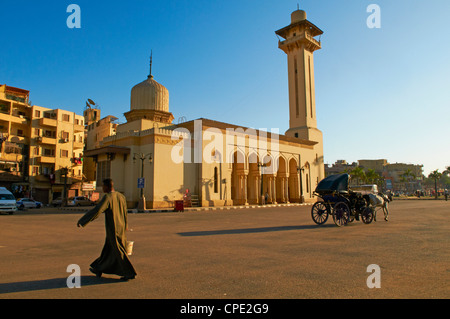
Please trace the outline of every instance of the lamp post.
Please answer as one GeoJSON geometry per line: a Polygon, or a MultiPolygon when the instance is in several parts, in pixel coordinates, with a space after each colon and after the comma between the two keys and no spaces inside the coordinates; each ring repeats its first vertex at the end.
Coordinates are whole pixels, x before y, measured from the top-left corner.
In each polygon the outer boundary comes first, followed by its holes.
{"type": "Polygon", "coordinates": [[[302,173],[305,169],[305,166],[301,167],[297,167],[297,171],[299,172],[300,194],[299,194],[300,196],[299,201],[300,199],[300,203],[302,203],[304,202],[303,189],[302,177],[302,173]]]}
{"type": "Polygon", "coordinates": [[[266,162],[266,164],[262,164],[261,162],[258,162],[258,167],[260,168],[261,174],[261,205],[267,204],[265,202],[265,198],[263,190],[263,168],[268,166],[266,162]]]}
{"type": "MultiPolygon", "coordinates": [[[[144,177],[144,161],[148,158],[150,165],[151,163],[152,165],[153,161],[152,153],[147,154],[139,153],[134,153],[133,162],[135,164],[137,159],[141,160],[141,179],[145,178],[144,177]]],[[[138,206],[138,210],[145,210],[146,208],[146,201],[144,195],[144,189],[145,188],[141,187],[139,204],[138,206]]]]}
{"type": "Polygon", "coordinates": [[[61,170],[61,175],[65,176],[64,177],[64,183],[63,194],[62,199],[61,206],[66,206],[68,202],[67,197],[67,176],[69,172],[69,168],[67,167],[62,167],[61,170]]]}

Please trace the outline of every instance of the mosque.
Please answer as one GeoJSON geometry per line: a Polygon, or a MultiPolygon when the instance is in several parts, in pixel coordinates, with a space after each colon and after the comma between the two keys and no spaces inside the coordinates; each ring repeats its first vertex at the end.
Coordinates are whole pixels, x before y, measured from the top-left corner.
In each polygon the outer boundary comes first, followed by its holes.
{"type": "Polygon", "coordinates": [[[275,32],[280,37],[279,48],[285,52],[288,60],[289,106],[289,128],[284,135],[239,126],[209,119],[203,119],[174,124],[174,116],[169,110],[169,90],[156,81],[150,70],[148,78],[132,88],[130,110],[124,114],[127,122],[116,127],[115,133],[103,138],[99,147],[86,150],[85,157],[91,157],[96,165],[97,190],[101,189],[101,180],[111,177],[115,183],[115,188],[126,196],[130,208],[140,207],[144,209],[174,207],[175,201],[181,200],[187,192],[192,204],[204,207],[280,203],[315,202],[313,191],[320,180],[324,178],[323,143],[322,133],[317,127],[314,78],[314,51],[321,49],[321,42],[315,38],[324,33],[308,20],[304,10],[296,10],[291,15],[291,24],[275,32]]]}

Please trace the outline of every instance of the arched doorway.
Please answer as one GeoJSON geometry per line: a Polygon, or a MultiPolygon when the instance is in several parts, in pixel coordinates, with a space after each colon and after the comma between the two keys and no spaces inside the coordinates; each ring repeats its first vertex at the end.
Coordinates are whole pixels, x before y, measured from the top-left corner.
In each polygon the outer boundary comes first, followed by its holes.
{"type": "Polygon", "coordinates": [[[250,204],[257,204],[260,202],[261,184],[260,180],[261,176],[259,167],[258,162],[259,164],[259,158],[256,153],[252,152],[249,156],[248,160],[248,164],[249,170],[248,168],[247,187],[247,202],[250,204]]]}
{"type": "Polygon", "coordinates": [[[301,202],[300,199],[300,193],[299,176],[298,165],[297,161],[293,158],[292,157],[289,161],[289,183],[288,181],[289,187],[289,201],[298,203],[301,202]]]}
{"type": "Polygon", "coordinates": [[[263,175],[262,180],[262,185],[264,197],[267,198],[266,204],[276,204],[276,182],[277,162],[269,155],[265,155],[263,158],[263,164],[262,171],[263,175]]]}
{"type": "Polygon", "coordinates": [[[276,193],[277,197],[276,198],[278,203],[286,203],[289,201],[288,194],[288,180],[289,174],[287,171],[287,164],[285,159],[282,155],[278,159],[278,168],[276,176],[276,193]]]}
{"type": "Polygon", "coordinates": [[[245,157],[243,153],[239,151],[235,151],[233,155],[232,171],[231,178],[231,198],[233,201],[233,205],[245,205],[247,202],[247,176],[245,172],[245,157]]]}

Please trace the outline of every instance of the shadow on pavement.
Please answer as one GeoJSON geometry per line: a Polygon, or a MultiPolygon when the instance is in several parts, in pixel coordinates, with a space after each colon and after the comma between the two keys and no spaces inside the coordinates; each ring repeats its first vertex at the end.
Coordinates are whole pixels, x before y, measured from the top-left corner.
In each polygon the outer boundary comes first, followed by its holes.
{"type": "MultiPolygon", "coordinates": [[[[65,288],[69,289],[67,286],[67,278],[57,278],[53,279],[42,280],[32,281],[19,282],[9,283],[0,283],[0,295],[2,294],[24,292],[44,290],[57,289],[65,288]]],[[[81,287],[86,286],[100,285],[104,284],[123,283],[120,279],[108,278],[98,278],[94,276],[81,276],[81,287]]]]}
{"type": "Polygon", "coordinates": [[[316,225],[311,225],[289,226],[267,227],[257,228],[235,229],[222,230],[204,231],[184,232],[178,233],[178,235],[186,237],[203,236],[222,235],[241,234],[254,233],[275,232],[280,231],[303,230],[316,229],[332,227],[337,227],[333,224],[328,224],[320,226],[316,225]]]}

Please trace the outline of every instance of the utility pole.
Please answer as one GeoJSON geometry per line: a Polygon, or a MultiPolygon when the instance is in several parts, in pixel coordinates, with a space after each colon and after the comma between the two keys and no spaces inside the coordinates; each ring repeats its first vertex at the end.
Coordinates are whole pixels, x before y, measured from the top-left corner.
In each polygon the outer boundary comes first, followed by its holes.
{"type": "Polygon", "coordinates": [[[68,169],[67,167],[63,167],[62,169],[61,167],[61,175],[64,175],[64,182],[63,195],[63,199],[61,204],[62,206],[66,206],[67,204],[67,181],[68,169]]]}
{"type": "MultiPolygon", "coordinates": [[[[148,158],[150,165],[151,163],[152,165],[153,161],[152,153],[147,154],[139,153],[141,154],[134,153],[133,162],[136,163],[136,160],[139,159],[141,160],[141,180],[144,179],[144,160],[148,158]]],[[[141,211],[145,211],[146,209],[146,202],[144,194],[144,189],[142,186],[140,189],[140,198],[138,206],[138,210],[141,211]]]]}

